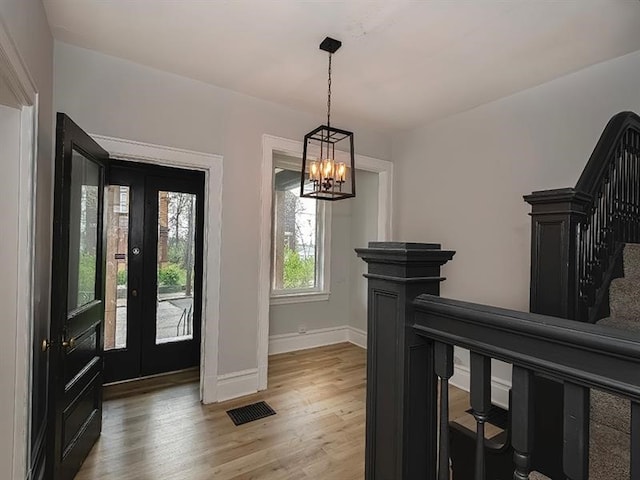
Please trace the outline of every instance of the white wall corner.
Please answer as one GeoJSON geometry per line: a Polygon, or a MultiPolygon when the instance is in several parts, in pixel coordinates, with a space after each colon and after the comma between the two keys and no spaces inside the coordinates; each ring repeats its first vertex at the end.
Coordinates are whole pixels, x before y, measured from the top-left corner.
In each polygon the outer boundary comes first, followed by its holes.
{"type": "Polygon", "coordinates": [[[268,365],[266,364],[260,364],[258,367],[258,377],[257,379],[258,383],[257,387],[258,391],[262,391],[267,389],[268,369],[268,365]]]}
{"type": "Polygon", "coordinates": [[[367,347],[367,333],[364,331],[351,326],[348,327],[348,341],[353,344],[364,349],[368,348],[367,347]]]}
{"type": "Polygon", "coordinates": [[[250,369],[217,376],[217,401],[220,402],[256,393],[258,391],[257,387],[258,383],[258,369],[250,369]]]}
{"type": "MultiPolygon", "coordinates": [[[[493,376],[491,378],[491,393],[492,403],[508,410],[509,398],[509,391],[511,387],[511,384],[503,379],[493,376]]],[[[454,374],[448,383],[469,393],[470,390],[470,372],[469,367],[462,365],[454,365],[454,374]]]]}
{"type": "Polygon", "coordinates": [[[218,376],[203,376],[200,389],[203,404],[211,404],[217,402],[218,398],[218,376]]]}

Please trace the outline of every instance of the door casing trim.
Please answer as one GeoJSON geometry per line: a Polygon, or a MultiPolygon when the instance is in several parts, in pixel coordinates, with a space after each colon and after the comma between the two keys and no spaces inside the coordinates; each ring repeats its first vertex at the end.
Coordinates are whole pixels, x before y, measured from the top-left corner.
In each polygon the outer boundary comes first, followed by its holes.
{"type": "Polygon", "coordinates": [[[217,402],[218,345],[219,335],[220,301],[221,247],[222,192],[223,159],[221,155],[193,151],[94,134],[90,134],[94,140],[109,152],[110,158],[115,159],[197,170],[205,172],[204,226],[203,265],[200,383],[200,398],[203,404],[217,402]]]}
{"type": "Polygon", "coordinates": [[[19,187],[18,206],[19,210],[17,255],[19,259],[16,283],[19,294],[16,300],[16,338],[11,340],[15,342],[14,402],[13,409],[14,421],[12,459],[12,469],[13,478],[31,478],[29,443],[31,424],[31,395],[32,369],[33,319],[35,301],[33,288],[35,265],[35,188],[38,130],[38,93],[34,82],[2,18],[0,18],[0,73],[5,79],[9,89],[20,105],[20,142],[19,175],[17,180],[19,187]]]}

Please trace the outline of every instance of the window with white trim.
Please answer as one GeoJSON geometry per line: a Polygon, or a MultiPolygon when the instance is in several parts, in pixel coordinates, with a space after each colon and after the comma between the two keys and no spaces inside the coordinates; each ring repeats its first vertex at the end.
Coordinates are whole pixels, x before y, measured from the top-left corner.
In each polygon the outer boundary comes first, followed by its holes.
{"type": "Polygon", "coordinates": [[[300,164],[277,157],[274,163],[274,176],[272,228],[273,235],[272,244],[272,268],[271,291],[272,303],[285,303],[301,301],[327,300],[329,292],[329,230],[330,206],[324,201],[300,197],[300,164]]]}

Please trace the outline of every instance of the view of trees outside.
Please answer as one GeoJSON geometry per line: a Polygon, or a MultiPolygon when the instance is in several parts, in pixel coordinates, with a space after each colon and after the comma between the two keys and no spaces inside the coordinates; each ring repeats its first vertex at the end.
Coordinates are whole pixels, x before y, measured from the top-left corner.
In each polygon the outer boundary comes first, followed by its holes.
{"type": "Polygon", "coordinates": [[[299,197],[299,183],[294,186],[275,191],[274,206],[274,267],[273,290],[296,290],[316,287],[316,249],[317,227],[317,200],[299,197]]]}
{"type": "MultiPolygon", "coordinates": [[[[161,343],[192,338],[193,318],[193,299],[195,252],[195,230],[196,198],[194,194],[162,191],[158,195],[158,224],[156,328],[156,342],[161,343]]],[[[105,349],[126,348],[127,325],[129,226],[129,201],[130,189],[126,186],[111,185],[107,189],[106,207],[108,213],[106,226],[107,230],[106,294],[105,303],[105,349]]]]}
{"type": "Polygon", "coordinates": [[[160,191],[159,196],[157,277],[158,298],[156,342],[160,343],[192,337],[194,264],[195,256],[195,235],[196,195],[188,193],[160,191]]]}
{"type": "MultiPolygon", "coordinates": [[[[96,252],[97,209],[98,205],[97,198],[97,186],[83,185],[81,186],[80,200],[79,250],[78,267],[77,299],[72,299],[76,302],[70,302],[69,309],[75,307],[84,305],[95,298],[96,252]]],[[[73,284],[70,280],[69,286],[71,291],[73,284]]]]}
{"type": "Polygon", "coordinates": [[[165,291],[172,290],[168,287],[180,287],[174,290],[184,290],[186,295],[191,295],[193,287],[195,208],[195,195],[177,192],[161,192],[159,201],[161,206],[159,226],[158,282],[159,286],[167,287],[165,291]]]}

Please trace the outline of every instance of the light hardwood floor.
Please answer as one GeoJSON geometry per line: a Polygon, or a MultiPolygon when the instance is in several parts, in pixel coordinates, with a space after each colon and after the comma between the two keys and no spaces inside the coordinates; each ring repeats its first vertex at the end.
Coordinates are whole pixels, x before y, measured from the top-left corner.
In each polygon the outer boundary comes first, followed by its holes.
{"type": "MultiPolygon", "coordinates": [[[[340,344],[270,357],[268,390],[251,396],[213,405],[200,405],[197,385],[188,374],[161,389],[137,388],[134,395],[123,395],[122,389],[104,403],[103,432],[75,480],[186,480],[265,479],[289,480],[302,479],[361,480],[364,476],[365,369],[366,351],[351,344],[340,344]],[[225,412],[230,409],[264,399],[276,410],[277,415],[236,427],[225,412]]],[[[451,418],[461,417],[468,406],[467,393],[452,388],[450,398],[451,418]]]]}

